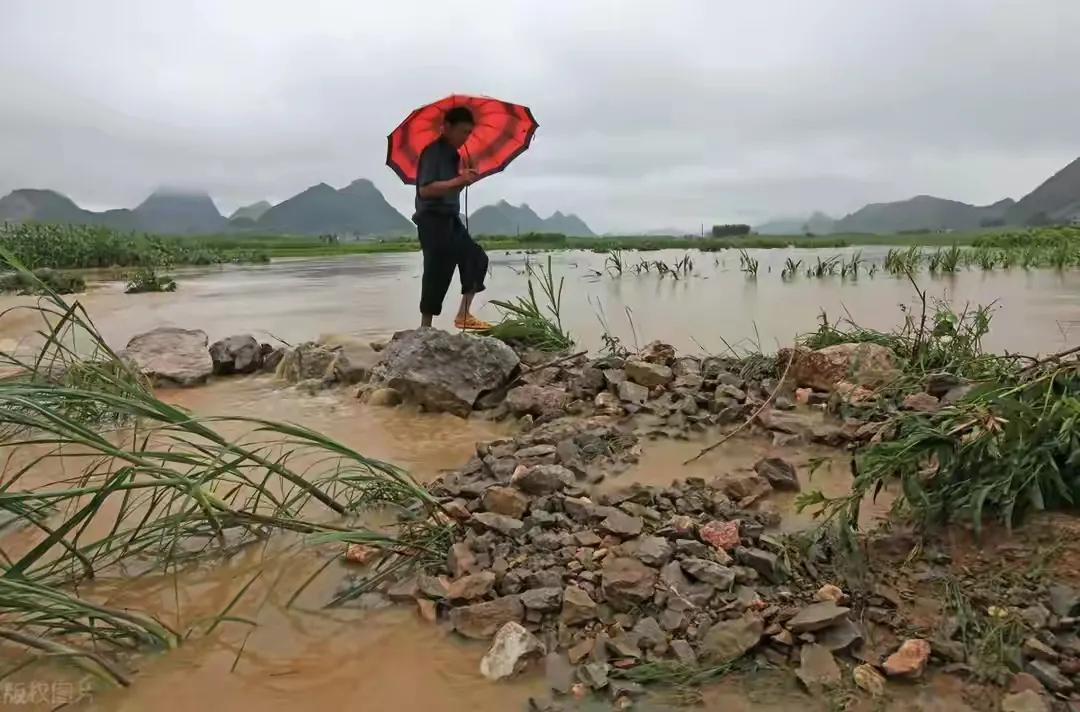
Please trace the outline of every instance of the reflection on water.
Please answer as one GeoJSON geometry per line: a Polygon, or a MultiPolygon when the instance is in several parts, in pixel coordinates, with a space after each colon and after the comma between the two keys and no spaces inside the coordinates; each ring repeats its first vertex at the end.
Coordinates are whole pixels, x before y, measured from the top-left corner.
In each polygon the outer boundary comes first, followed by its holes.
{"type": "MultiPolygon", "coordinates": [[[[661,338],[685,350],[697,350],[698,344],[717,354],[730,345],[758,344],[767,351],[788,343],[798,333],[813,329],[822,311],[833,319],[849,314],[863,325],[887,329],[900,321],[899,303],[912,304],[915,297],[908,280],[881,274],[872,279],[863,274],[857,281],[800,277],[784,283],[779,275],[788,256],[808,262],[857,251],[850,248],[817,250],[750,250],[760,262],[759,278],[750,281],[739,271],[737,252],[693,253],[694,274],[677,280],[651,273],[638,275],[627,268],[622,277],[594,276],[603,269],[604,256],[586,252],[561,252],[550,255],[556,273],[566,279],[562,312],[565,325],[584,346],[599,347],[602,313],[610,330],[628,344],[661,338]]],[[[297,342],[328,332],[350,332],[377,338],[416,324],[421,263],[419,254],[384,254],[182,271],[179,291],[171,294],[124,295],[118,283],[107,284],[81,298],[111,343],[122,345],[134,334],[165,324],[205,330],[212,339],[243,332],[297,342]]],[[[930,297],[947,298],[957,305],[997,303],[998,310],[987,346],[995,350],[1052,352],[1080,339],[1080,271],[1015,270],[921,277],[930,297]]],[[[493,253],[489,290],[478,298],[479,314],[491,320],[498,315],[487,299],[512,297],[524,293],[523,262],[546,260],[547,256],[493,253]]],[[[628,266],[642,259],[675,262],[685,253],[675,251],[624,254],[628,266]]],[[[452,289],[438,325],[449,327],[456,299],[452,289]]],[[[13,337],[35,325],[3,324],[1,337],[13,337]]],[[[872,247],[861,250],[865,259],[880,261],[888,248],[872,247]]],[[[18,302],[21,298],[0,298],[0,306],[18,302]]]]}

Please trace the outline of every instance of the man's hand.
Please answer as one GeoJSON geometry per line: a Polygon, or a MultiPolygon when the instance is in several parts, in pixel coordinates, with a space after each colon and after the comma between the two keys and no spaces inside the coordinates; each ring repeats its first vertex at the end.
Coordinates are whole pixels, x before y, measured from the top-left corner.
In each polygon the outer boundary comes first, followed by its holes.
{"type": "Polygon", "coordinates": [[[477,181],[479,177],[478,173],[473,167],[465,167],[458,176],[457,180],[460,186],[467,186],[477,181]]]}

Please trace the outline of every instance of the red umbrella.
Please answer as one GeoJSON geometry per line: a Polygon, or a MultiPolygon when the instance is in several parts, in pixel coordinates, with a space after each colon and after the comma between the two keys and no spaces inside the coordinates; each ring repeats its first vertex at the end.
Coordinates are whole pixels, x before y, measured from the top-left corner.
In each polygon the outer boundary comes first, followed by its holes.
{"type": "Polygon", "coordinates": [[[406,184],[415,184],[420,153],[440,135],[444,116],[447,110],[460,106],[468,107],[476,122],[473,132],[460,150],[464,162],[477,170],[480,178],[502,171],[515,158],[528,148],[538,125],[529,108],[489,97],[461,95],[453,95],[414,110],[388,137],[387,163],[406,184]]]}

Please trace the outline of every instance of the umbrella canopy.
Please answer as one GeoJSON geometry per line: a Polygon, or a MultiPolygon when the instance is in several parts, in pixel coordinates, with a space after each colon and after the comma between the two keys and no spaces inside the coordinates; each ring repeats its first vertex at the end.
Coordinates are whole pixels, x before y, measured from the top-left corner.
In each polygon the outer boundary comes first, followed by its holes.
{"type": "Polygon", "coordinates": [[[440,136],[444,115],[449,109],[460,106],[466,107],[472,112],[475,122],[474,130],[459,151],[465,163],[476,169],[480,178],[504,170],[511,161],[527,149],[538,126],[529,108],[489,97],[452,95],[414,110],[388,137],[387,163],[406,184],[415,184],[420,153],[440,136]]]}

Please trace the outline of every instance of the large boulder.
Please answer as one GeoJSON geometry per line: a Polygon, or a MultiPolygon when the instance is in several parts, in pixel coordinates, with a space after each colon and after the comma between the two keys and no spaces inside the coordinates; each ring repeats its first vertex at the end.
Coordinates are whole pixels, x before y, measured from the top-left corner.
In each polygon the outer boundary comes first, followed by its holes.
{"type": "MultiPolygon", "coordinates": [[[[832,391],[838,382],[846,382],[871,388],[877,388],[895,379],[899,374],[895,354],[887,347],[871,343],[843,343],[814,350],[796,349],[790,371],[790,376],[799,387],[807,387],[822,391],[832,391]]],[[[786,350],[779,356],[782,363],[790,356],[791,352],[786,350]]]]}
{"type": "Polygon", "coordinates": [[[151,331],[137,335],[130,340],[121,356],[132,363],[157,385],[188,387],[204,383],[213,372],[213,362],[207,348],[208,338],[205,332],[198,330],[190,330],[173,327],[159,327],[151,331]]]}
{"type": "Polygon", "coordinates": [[[480,395],[505,385],[519,367],[519,358],[510,347],[494,338],[464,334],[452,334],[432,328],[423,328],[418,330],[398,332],[380,354],[381,359],[373,369],[372,382],[379,386],[388,386],[401,392],[407,401],[414,402],[431,411],[446,411],[462,417],[468,416],[480,395]]]}
{"type": "Polygon", "coordinates": [[[263,353],[260,345],[254,337],[248,334],[231,336],[215,342],[210,346],[209,351],[212,361],[214,374],[220,375],[243,374],[253,373],[261,368],[263,361],[263,353]]]}

